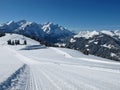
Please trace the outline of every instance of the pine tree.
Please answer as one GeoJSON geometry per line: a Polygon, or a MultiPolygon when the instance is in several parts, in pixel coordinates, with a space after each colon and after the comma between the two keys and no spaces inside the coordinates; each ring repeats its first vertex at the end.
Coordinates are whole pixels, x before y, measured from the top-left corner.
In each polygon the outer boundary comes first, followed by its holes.
{"type": "Polygon", "coordinates": [[[17,40],[17,44],[20,45],[20,40],[17,40]]]}
{"type": "Polygon", "coordinates": [[[12,41],[11,45],[15,45],[15,43],[16,42],[12,41]]]}
{"type": "Polygon", "coordinates": [[[27,45],[27,41],[25,39],[24,41],[24,45],[27,45]]]}
{"type": "Polygon", "coordinates": [[[8,45],[11,45],[11,43],[12,45],[11,40],[9,40],[7,41],[8,45]]]}
{"type": "Polygon", "coordinates": [[[89,55],[89,49],[86,49],[82,52],[86,55],[89,55]]]}

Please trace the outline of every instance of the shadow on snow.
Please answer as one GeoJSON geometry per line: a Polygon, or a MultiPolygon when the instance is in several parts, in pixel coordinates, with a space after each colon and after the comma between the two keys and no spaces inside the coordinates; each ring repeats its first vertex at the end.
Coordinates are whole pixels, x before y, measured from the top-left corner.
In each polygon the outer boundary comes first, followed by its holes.
{"type": "Polygon", "coordinates": [[[42,45],[28,45],[30,46],[26,46],[26,47],[19,50],[30,50],[39,49],[43,49],[48,48],[46,46],[42,45]]]}

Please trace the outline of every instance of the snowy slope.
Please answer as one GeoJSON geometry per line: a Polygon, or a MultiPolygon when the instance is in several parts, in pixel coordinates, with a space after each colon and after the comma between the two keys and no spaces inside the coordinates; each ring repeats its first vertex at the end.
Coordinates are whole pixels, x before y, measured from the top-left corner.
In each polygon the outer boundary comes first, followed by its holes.
{"type": "Polygon", "coordinates": [[[1,46],[0,47],[0,69],[1,67],[0,72],[0,82],[6,78],[8,76],[14,72],[14,70],[16,70],[21,66],[24,64],[20,61],[17,61],[17,58],[13,57],[10,56],[13,55],[9,52],[7,52],[6,48],[1,46]],[[15,62],[15,63],[14,64],[14,62],[15,62]]]}
{"type": "MultiPolygon", "coordinates": [[[[0,50],[4,51],[2,54],[1,52],[0,57],[0,63],[2,62],[1,59],[2,57],[1,54],[5,57],[4,58],[6,64],[9,65],[8,59],[4,56],[7,54],[10,53],[9,57],[13,58],[15,59],[12,59],[11,63],[17,64],[17,63],[21,62],[26,65],[25,70],[22,74],[23,78],[18,79],[19,83],[15,86],[11,86],[10,90],[18,90],[16,89],[23,90],[120,90],[120,63],[114,61],[110,61],[105,59],[93,56],[92,55],[86,56],[79,52],[74,50],[61,48],[45,47],[39,45],[34,41],[30,39],[27,39],[28,42],[30,42],[29,44],[25,46],[26,45],[10,46],[5,44],[6,40],[8,40],[7,37],[9,37],[9,39],[14,38],[12,37],[17,36],[17,40],[18,39],[22,40],[21,36],[12,34],[14,35],[8,35],[4,37],[0,38],[3,40],[0,40],[1,46],[0,50]],[[20,88],[20,82],[24,82],[24,87],[20,88]],[[7,49],[7,53],[5,51],[7,49]],[[34,47],[35,49],[32,48],[34,47]]],[[[4,74],[2,69],[2,73],[0,70],[0,74],[4,74]]],[[[17,68],[19,65],[15,66],[13,66],[17,68]]],[[[5,67],[7,66],[2,65],[5,67]]]]}
{"type": "Polygon", "coordinates": [[[30,45],[39,45],[39,42],[36,41],[26,37],[22,35],[14,34],[8,34],[10,33],[7,34],[3,37],[0,38],[0,44],[3,45],[7,45],[7,41],[10,40],[14,41],[15,40],[20,40],[20,43],[23,44],[23,41],[26,40],[27,40],[27,44],[30,45]]]}
{"type": "Polygon", "coordinates": [[[83,50],[88,49],[90,50],[90,54],[98,56],[105,58],[114,60],[119,61],[120,61],[120,36],[119,30],[113,31],[101,30],[103,31],[81,31],[79,34],[75,35],[72,37],[68,39],[64,42],[65,46],[65,47],[81,51],[85,51],[83,50]]]}

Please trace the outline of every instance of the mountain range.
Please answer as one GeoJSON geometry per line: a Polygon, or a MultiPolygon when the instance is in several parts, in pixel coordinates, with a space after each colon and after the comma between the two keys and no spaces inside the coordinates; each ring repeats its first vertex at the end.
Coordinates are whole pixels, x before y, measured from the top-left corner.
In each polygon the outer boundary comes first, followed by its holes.
{"type": "Polygon", "coordinates": [[[65,47],[81,51],[83,52],[85,49],[89,49],[90,53],[90,54],[106,58],[115,60],[120,61],[120,32],[119,30],[111,31],[104,30],[102,31],[82,31],[72,37],[67,39],[64,44],[65,47]]]}
{"type": "MultiPolygon", "coordinates": [[[[76,34],[65,28],[57,24],[56,24],[49,22],[48,22],[44,24],[39,24],[34,22],[30,22],[25,20],[23,20],[16,22],[12,21],[6,22],[8,23],[0,24],[0,32],[9,33],[14,33],[21,34],[39,41],[43,42],[47,42],[47,44],[51,43],[55,45],[60,46],[77,50],[82,52],[86,49],[89,49],[90,52],[89,53],[93,55],[99,56],[101,57],[110,59],[120,61],[120,30],[108,31],[109,30],[95,31],[81,31],[77,34],[76,34]]],[[[1,34],[1,36],[3,35],[5,34],[1,34]]]]}
{"type": "Polygon", "coordinates": [[[38,39],[42,39],[50,42],[53,43],[60,41],[60,40],[70,36],[75,34],[61,26],[57,25],[59,24],[53,24],[55,23],[48,22],[44,24],[39,24],[34,22],[30,22],[25,20],[22,20],[17,22],[12,21],[6,22],[8,23],[0,24],[0,32],[12,33],[16,33],[20,34],[33,38],[38,39]]]}

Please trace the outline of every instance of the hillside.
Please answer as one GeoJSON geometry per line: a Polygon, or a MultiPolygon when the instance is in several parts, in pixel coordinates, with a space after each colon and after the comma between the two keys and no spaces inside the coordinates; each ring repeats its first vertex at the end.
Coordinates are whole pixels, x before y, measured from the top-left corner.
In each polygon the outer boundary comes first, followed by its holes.
{"type": "Polygon", "coordinates": [[[67,48],[74,49],[82,52],[86,49],[88,49],[90,50],[90,54],[105,58],[113,60],[120,61],[120,30],[108,31],[109,30],[97,31],[81,31],[77,34],[74,33],[65,28],[64,27],[57,24],[55,24],[51,22],[46,23],[42,24],[39,24],[37,23],[24,20],[21,20],[17,22],[13,21],[10,21],[6,23],[2,24],[0,24],[0,36],[3,36],[4,34],[4,32],[11,33],[15,33],[23,35],[38,41],[47,46],[61,46],[67,48]]]}
{"type": "Polygon", "coordinates": [[[107,31],[103,30],[105,31],[81,31],[79,34],[75,35],[72,37],[66,40],[65,44],[64,42],[65,46],[65,47],[78,50],[83,52],[85,49],[89,49],[90,50],[90,54],[98,56],[105,58],[106,58],[114,60],[120,61],[120,36],[119,30],[113,31],[107,31]]]}
{"type": "Polygon", "coordinates": [[[0,70],[0,77],[1,75],[0,82],[0,90],[86,90],[119,90],[120,88],[120,63],[106,59],[90,55],[85,55],[78,51],[69,49],[61,48],[48,47],[40,45],[39,43],[31,39],[21,36],[23,35],[11,34],[6,34],[6,36],[0,37],[0,66],[3,70],[0,70]],[[22,40],[27,40],[28,44],[26,45],[7,45],[7,43],[6,43],[9,39],[14,40],[20,40],[22,43],[22,40]]]}

